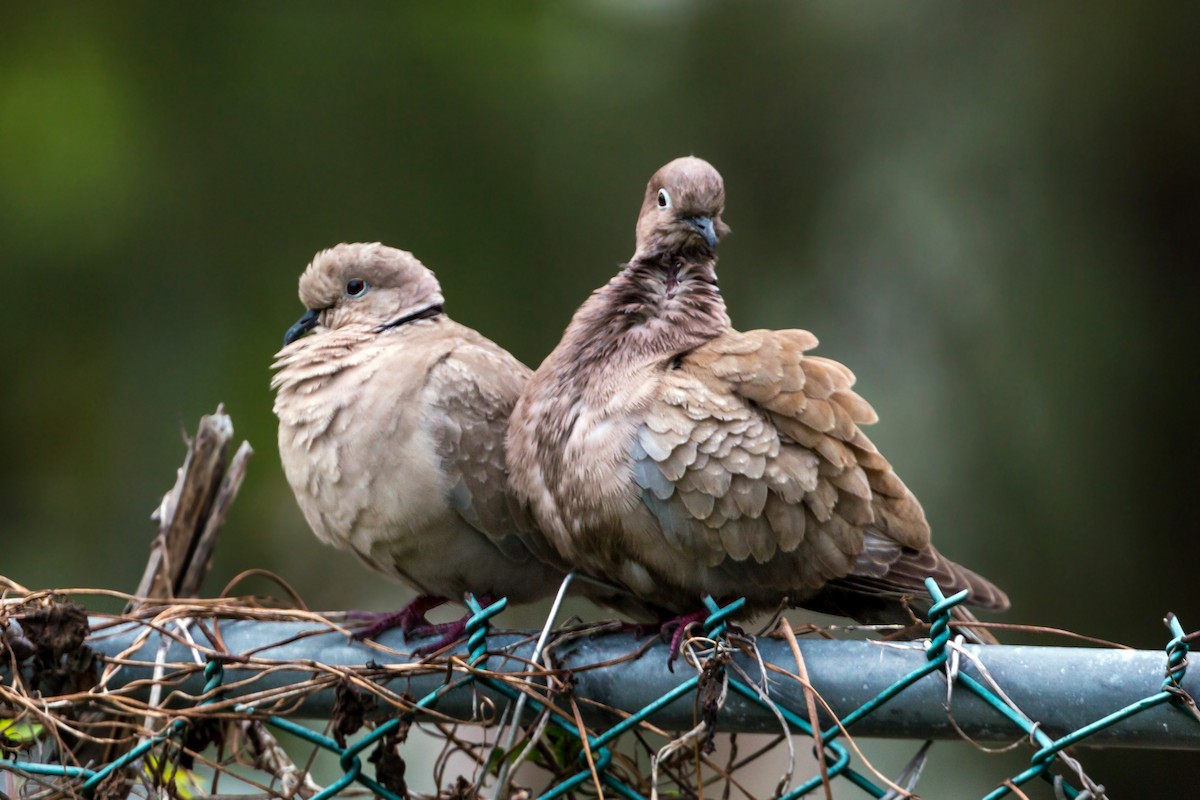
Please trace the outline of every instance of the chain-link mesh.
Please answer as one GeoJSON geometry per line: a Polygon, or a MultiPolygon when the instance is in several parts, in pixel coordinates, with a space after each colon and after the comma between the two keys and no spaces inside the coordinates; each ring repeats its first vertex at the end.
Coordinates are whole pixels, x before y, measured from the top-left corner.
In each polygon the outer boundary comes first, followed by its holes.
{"type": "MultiPolygon", "coordinates": [[[[263,624],[282,617],[317,622],[317,615],[203,601],[137,617],[141,646],[154,632],[162,642],[153,661],[133,659],[134,646],[106,657],[91,648],[106,635],[103,629],[80,635],[79,610],[45,593],[6,599],[0,610],[6,671],[0,697],[0,792],[9,796],[143,797],[163,788],[173,796],[288,796],[328,798],[360,788],[383,798],[409,797],[405,775],[418,768],[406,755],[406,740],[414,724],[443,739],[443,753],[432,766],[441,797],[570,797],[755,796],[744,780],[768,751],[814,750],[819,768],[813,777],[781,782],[774,794],[786,800],[813,795],[841,781],[855,785],[869,798],[914,796],[927,747],[893,780],[870,767],[852,740],[855,729],[926,680],[942,680],[949,694],[967,692],[981,699],[1034,749],[1026,770],[1000,778],[985,800],[1022,795],[1020,787],[1038,779],[1051,783],[1055,797],[1093,799],[1104,791],[1065,750],[1121,722],[1162,706],[1172,715],[1169,726],[1196,747],[1200,725],[1193,700],[1184,689],[1189,638],[1172,615],[1160,688],[1124,707],[1087,709],[1093,721],[1055,738],[1022,711],[986,668],[990,647],[972,648],[952,639],[949,611],[966,593],[945,597],[931,580],[930,626],[920,665],[838,719],[813,685],[791,628],[781,627],[796,663],[763,663],[754,638],[726,628],[743,604],[706,601],[710,614],[686,646],[680,670],[693,672],[643,706],[618,713],[571,691],[580,674],[542,658],[544,641],[513,671],[511,648],[498,652],[490,624],[505,600],[483,607],[469,597],[466,654],[386,665],[370,662],[352,667],[323,664],[320,652],[289,661],[259,657],[269,646],[233,653],[224,648],[221,624],[236,616],[263,624]],[[788,730],[768,747],[740,756],[733,735],[719,759],[713,751],[728,727],[727,707],[735,696],[788,730]],[[322,788],[274,739],[280,732],[299,739],[287,751],[327,751],[336,757],[342,775],[322,788]],[[318,732],[295,721],[312,713],[305,701],[331,690],[335,698],[326,731],[318,732]],[[672,736],[654,721],[681,700],[692,703],[692,728],[672,736]],[[468,689],[473,699],[468,717],[444,713],[438,705],[468,689]],[[799,682],[804,703],[782,702],[780,686],[799,682]],[[514,777],[523,769],[542,783],[537,792],[518,787],[514,777]],[[193,663],[166,660],[166,645],[187,647],[193,663]],[[449,779],[446,774],[452,753],[472,766],[449,779]],[[436,684],[418,698],[396,689],[398,680],[409,686],[436,684]],[[208,644],[199,643],[183,620],[200,625],[208,644]],[[519,703],[523,728],[508,723],[519,703]],[[153,671],[150,679],[132,676],[136,667],[153,671]],[[202,671],[202,692],[187,690],[202,671]],[[747,657],[761,667],[753,675],[743,665],[747,657]],[[492,668],[501,657],[510,668],[492,668]]],[[[595,636],[595,630],[565,625],[552,640],[595,636]]],[[[639,658],[636,651],[607,666],[617,670],[639,658]]]]}

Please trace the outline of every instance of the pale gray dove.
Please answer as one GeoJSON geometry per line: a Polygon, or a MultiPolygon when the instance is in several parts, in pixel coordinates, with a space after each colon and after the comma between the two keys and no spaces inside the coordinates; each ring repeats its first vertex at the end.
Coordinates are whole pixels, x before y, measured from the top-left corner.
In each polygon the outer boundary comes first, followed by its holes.
{"type": "MultiPolygon", "coordinates": [[[[869,404],[852,390],[854,375],[841,363],[804,353],[817,345],[816,337],[804,330],[733,330],[717,285],[715,247],[725,233],[723,180],[709,163],[691,156],[670,162],[651,177],[637,223],[635,255],[613,280],[592,294],[573,317],[560,342],[528,383],[513,413],[508,435],[510,482],[556,550],[572,565],[618,584],[678,618],[677,638],[687,621],[699,619],[702,594],[723,598],[747,597],[749,613],[773,610],[782,602],[872,622],[911,622],[906,602],[919,612],[930,606],[923,580],[931,575],[947,593],[969,589],[968,604],[999,611],[1009,604],[1003,592],[985,579],[943,557],[933,546],[922,507],[860,428],[878,419],[869,404]]],[[[975,619],[959,606],[959,620],[975,619]]]]}
{"type": "Polygon", "coordinates": [[[508,416],[531,371],[506,351],[445,315],[440,287],[432,272],[408,252],[377,244],[342,244],[317,254],[299,280],[299,296],[308,311],[287,333],[274,364],[280,454],[286,476],[307,521],[321,542],[352,551],[367,565],[416,589],[420,595],[400,612],[371,627],[372,634],[398,623],[408,633],[443,632],[446,643],[462,632],[461,622],[429,627],[424,613],[449,599],[461,600],[465,591],[487,600],[503,597],[520,604],[553,592],[564,572],[538,558],[555,559],[524,510],[507,491],[503,447],[508,416]]]}

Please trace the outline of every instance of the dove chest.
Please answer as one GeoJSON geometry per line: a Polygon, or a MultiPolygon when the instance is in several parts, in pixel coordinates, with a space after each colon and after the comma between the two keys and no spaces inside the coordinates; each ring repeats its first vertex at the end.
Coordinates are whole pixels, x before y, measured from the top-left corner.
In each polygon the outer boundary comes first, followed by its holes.
{"type": "Polygon", "coordinates": [[[435,452],[432,437],[424,425],[425,403],[417,386],[410,392],[376,379],[374,364],[364,364],[340,372],[317,388],[312,387],[292,405],[298,413],[280,417],[279,444],[285,472],[307,521],[321,540],[335,546],[352,549],[366,556],[378,552],[382,544],[397,552],[419,545],[418,537],[448,514],[446,481],[435,452]]]}
{"type": "Polygon", "coordinates": [[[556,521],[561,544],[584,561],[603,560],[623,549],[621,541],[630,518],[640,513],[639,490],[632,478],[633,464],[631,457],[644,410],[646,387],[643,382],[628,381],[628,390],[560,399],[564,435],[560,443],[545,450],[558,456],[547,467],[547,485],[555,499],[556,521]]]}

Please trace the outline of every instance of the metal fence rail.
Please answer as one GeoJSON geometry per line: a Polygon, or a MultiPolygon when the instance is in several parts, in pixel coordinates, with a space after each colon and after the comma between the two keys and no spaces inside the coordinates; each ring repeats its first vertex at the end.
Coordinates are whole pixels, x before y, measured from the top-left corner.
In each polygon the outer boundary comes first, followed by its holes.
{"type": "MultiPolygon", "coordinates": [[[[1167,662],[1164,652],[1091,648],[964,645],[1020,709],[1056,737],[1085,726],[1107,710],[1116,710],[1159,691],[1167,662]]],[[[332,666],[361,667],[371,661],[381,665],[381,677],[392,664],[419,662],[388,654],[314,622],[223,620],[218,630],[232,655],[252,653],[257,659],[289,665],[237,686],[240,677],[262,673],[262,668],[225,661],[225,699],[240,700],[289,687],[314,674],[298,666],[318,662],[332,666]]],[[[579,639],[555,651],[557,667],[575,671],[573,694],[577,699],[599,702],[631,715],[682,685],[690,676],[686,665],[667,671],[667,644],[657,641],[640,658],[590,670],[591,665],[615,662],[646,643],[628,632],[579,639]]],[[[802,640],[798,641],[813,686],[841,719],[859,708],[898,681],[926,665],[926,650],[920,642],[802,640]]],[[[945,673],[931,672],[854,727],[855,736],[924,739],[957,739],[960,735],[947,719],[945,673]]],[[[1085,745],[1200,749],[1200,723],[1168,705],[1161,705],[1097,732],[1085,745]]],[[[143,664],[124,667],[108,685],[115,690],[141,682],[132,696],[147,699],[163,635],[155,632],[134,648],[143,626],[127,622],[94,635],[88,643],[100,654],[143,664]]],[[[961,730],[978,741],[1011,741],[1018,732],[1005,716],[970,692],[961,692],[953,697],[953,717],[961,730]]],[[[497,632],[487,636],[488,670],[498,674],[526,672],[534,644],[531,634],[497,632]]],[[[735,695],[723,707],[718,723],[722,732],[779,732],[778,718],[760,706],[735,695]]],[[[503,706],[510,701],[490,688],[465,686],[442,695],[437,709],[453,717],[469,718],[478,692],[503,706]]],[[[446,675],[444,667],[379,681],[385,687],[420,698],[442,686],[446,675]]],[[[656,710],[648,720],[668,730],[695,725],[691,698],[680,698],[656,710]]],[[[292,716],[328,719],[335,700],[332,686],[304,696],[292,716]]],[[[786,641],[761,637],[756,643],[764,661],[794,673],[797,666],[786,641]]],[[[803,688],[794,681],[774,678],[771,687],[772,699],[789,708],[804,708],[803,688]]],[[[166,664],[193,664],[193,649],[177,640],[175,632],[166,642],[166,664]]],[[[176,707],[202,693],[205,676],[195,671],[177,686],[176,707]]],[[[381,634],[378,643],[403,654],[424,640],[408,644],[398,629],[381,634]]],[[[733,660],[756,683],[762,675],[756,660],[737,652],[733,660]]],[[[586,703],[581,706],[588,725],[610,723],[613,717],[586,703]]],[[[1200,674],[1186,674],[1182,688],[1193,696],[1200,694],[1200,674]]],[[[960,661],[962,675],[983,680],[973,658],[960,661]]],[[[205,626],[192,621],[188,631],[197,642],[206,643],[205,626]]],[[[468,654],[465,644],[454,652],[465,660],[468,654]]],[[[823,726],[833,721],[822,711],[823,726]]]]}
{"type": "MultiPolygon", "coordinates": [[[[266,713],[269,722],[339,754],[346,776],[318,796],[329,797],[356,781],[385,797],[397,796],[364,774],[359,753],[426,708],[459,720],[478,719],[480,696],[493,702],[496,715],[526,691],[526,712],[549,710],[552,722],[582,742],[588,758],[575,775],[541,796],[549,800],[593,780],[620,796],[645,797],[608,771],[611,743],[645,720],[669,731],[697,726],[696,693],[707,673],[722,683],[724,700],[714,718],[719,732],[779,732],[783,724],[792,732],[813,736],[812,720],[819,726],[826,778],[842,776],[877,798],[888,792],[852,767],[844,735],[926,739],[970,737],[979,741],[1010,741],[1027,735],[1036,745],[1029,767],[987,796],[998,799],[1032,778],[1058,779],[1061,797],[1096,797],[1081,771],[1072,776],[1078,790],[1050,772],[1067,745],[1200,749],[1200,719],[1191,698],[1200,692],[1200,677],[1186,673],[1187,642],[1179,623],[1169,617],[1173,637],[1164,652],[1087,648],[961,645],[949,640],[948,609],[963,597],[944,598],[932,583],[931,639],[923,643],[799,640],[800,666],[789,642],[760,637],[756,657],[724,638],[725,621],[739,606],[711,604],[705,634],[713,640],[704,671],[682,663],[668,672],[666,644],[652,644],[637,659],[622,658],[646,644],[627,632],[575,637],[551,648],[552,667],[572,674],[570,693],[580,717],[565,714],[559,698],[542,686],[547,673],[530,668],[536,656],[533,634],[490,632],[489,619],[503,608],[503,600],[485,609],[471,602],[470,639],[450,663],[424,664],[404,656],[412,647],[397,630],[381,635],[376,648],[318,622],[191,618],[149,631],[144,623],[94,620],[89,647],[120,667],[106,679],[106,690],[146,702],[157,691],[156,704],[184,715],[116,763],[92,770],[74,768],[86,795],[108,774],[178,731],[185,718],[206,714],[266,713]],[[345,667],[395,702],[384,706],[375,731],[348,748],[296,724],[291,717],[329,718],[345,667]],[[837,721],[817,705],[814,714],[796,673],[804,674],[837,721]],[[162,692],[163,675],[170,675],[169,692],[162,692]]],[[[820,775],[783,796],[798,798],[821,786],[820,775]]],[[[56,769],[9,760],[1,768],[56,769]]],[[[5,684],[14,677],[0,669],[5,684]]]]}

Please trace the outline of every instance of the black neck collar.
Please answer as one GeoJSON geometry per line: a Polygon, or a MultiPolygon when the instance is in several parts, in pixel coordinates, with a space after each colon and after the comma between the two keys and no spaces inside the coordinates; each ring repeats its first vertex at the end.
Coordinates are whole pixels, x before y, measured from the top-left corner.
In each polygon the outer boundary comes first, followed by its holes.
{"type": "Polygon", "coordinates": [[[440,302],[418,310],[404,316],[397,318],[382,325],[377,329],[379,332],[404,325],[417,320],[433,318],[443,313],[443,306],[440,302]]]}

